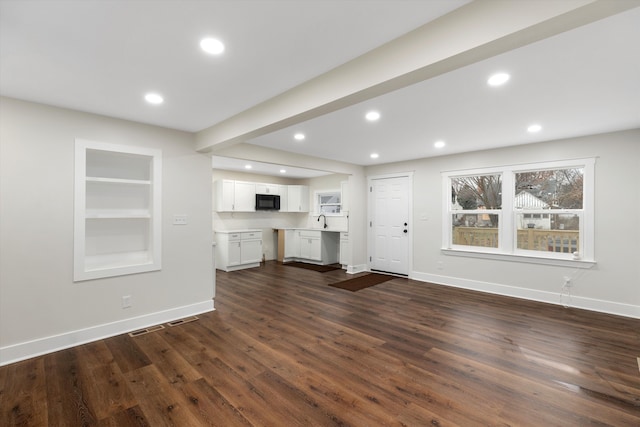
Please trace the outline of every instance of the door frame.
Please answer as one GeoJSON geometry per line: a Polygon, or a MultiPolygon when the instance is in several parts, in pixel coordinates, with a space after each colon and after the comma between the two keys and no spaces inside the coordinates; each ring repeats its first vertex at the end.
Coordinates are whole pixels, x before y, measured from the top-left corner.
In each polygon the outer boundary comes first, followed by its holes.
{"type": "MultiPolygon", "coordinates": [[[[367,176],[367,220],[366,224],[367,232],[367,270],[372,271],[371,267],[374,241],[372,224],[373,218],[373,213],[375,205],[372,195],[372,188],[374,180],[397,178],[408,178],[408,192],[407,196],[408,210],[408,224],[409,222],[407,245],[408,243],[407,254],[407,277],[411,277],[413,269],[413,231],[414,227],[413,212],[413,179],[414,171],[409,172],[393,173],[367,176]]],[[[385,273],[389,275],[394,273],[385,273]]]]}

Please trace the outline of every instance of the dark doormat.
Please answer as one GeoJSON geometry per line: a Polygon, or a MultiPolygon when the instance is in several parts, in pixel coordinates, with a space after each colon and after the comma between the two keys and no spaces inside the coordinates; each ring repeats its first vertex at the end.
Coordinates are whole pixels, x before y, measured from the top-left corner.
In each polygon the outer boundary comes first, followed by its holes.
{"type": "Polygon", "coordinates": [[[329,286],[347,290],[354,292],[372,286],[385,282],[394,278],[393,276],[381,274],[373,273],[368,273],[368,274],[354,278],[331,284],[329,286]]]}
{"type": "Polygon", "coordinates": [[[319,265],[300,262],[287,262],[282,265],[296,267],[321,272],[325,272],[337,270],[341,269],[341,266],[336,264],[328,265],[319,265]]]}

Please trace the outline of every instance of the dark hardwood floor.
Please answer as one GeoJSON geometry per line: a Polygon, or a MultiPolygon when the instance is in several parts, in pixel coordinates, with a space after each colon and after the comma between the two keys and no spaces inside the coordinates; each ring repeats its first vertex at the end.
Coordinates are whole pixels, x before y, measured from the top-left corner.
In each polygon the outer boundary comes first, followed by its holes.
{"type": "Polygon", "coordinates": [[[230,273],[217,272],[216,312],[201,315],[199,320],[132,338],[126,334],[0,368],[0,426],[368,426],[640,426],[640,320],[630,319],[434,285],[400,278],[354,293],[326,285],[349,276],[342,271],[319,273],[269,262],[263,267],[230,273]]]}

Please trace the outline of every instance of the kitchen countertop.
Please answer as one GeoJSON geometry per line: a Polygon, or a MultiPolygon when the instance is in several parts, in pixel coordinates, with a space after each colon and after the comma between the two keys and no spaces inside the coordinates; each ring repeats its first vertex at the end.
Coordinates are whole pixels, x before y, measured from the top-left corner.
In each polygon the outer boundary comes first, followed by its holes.
{"type": "Polygon", "coordinates": [[[225,233],[229,234],[234,233],[256,232],[260,232],[263,230],[259,229],[239,229],[235,230],[215,230],[215,233],[225,233]]]}
{"type": "Polygon", "coordinates": [[[291,230],[310,231],[334,232],[338,233],[343,232],[347,232],[347,230],[335,229],[312,228],[307,227],[286,227],[282,228],[279,228],[275,230],[281,229],[279,230],[291,230]]]}

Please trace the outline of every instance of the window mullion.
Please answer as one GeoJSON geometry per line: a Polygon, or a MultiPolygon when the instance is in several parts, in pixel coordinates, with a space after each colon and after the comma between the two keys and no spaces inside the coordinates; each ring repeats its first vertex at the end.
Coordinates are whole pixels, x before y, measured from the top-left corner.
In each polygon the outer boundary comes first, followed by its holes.
{"type": "Polygon", "coordinates": [[[499,248],[501,252],[512,253],[514,252],[515,244],[515,240],[514,236],[516,235],[515,222],[514,202],[515,192],[515,173],[511,170],[505,170],[502,177],[502,216],[499,228],[499,248]]]}

